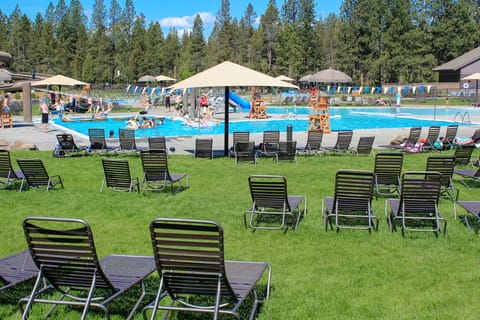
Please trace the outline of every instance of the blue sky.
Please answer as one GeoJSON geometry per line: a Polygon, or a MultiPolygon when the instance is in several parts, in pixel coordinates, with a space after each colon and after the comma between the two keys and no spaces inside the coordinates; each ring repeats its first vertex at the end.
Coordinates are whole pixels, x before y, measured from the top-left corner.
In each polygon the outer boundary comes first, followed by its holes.
{"type": "MultiPolygon", "coordinates": [[[[193,25],[193,20],[197,13],[201,15],[206,34],[209,35],[215,19],[215,17],[221,6],[221,0],[177,0],[173,1],[157,0],[133,0],[137,14],[142,13],[144,14],[148,23],[152,21],[159,21],[163,29],[168,30],[173,27],[180,31],[187,29],[191,29],[193,25]]],[[[3,14],[10,15],[17,3],[22,13],[26,14],[33,20],[39,11],[43,16],[47,8],[50,3],[57,4],[59,0],[2,0],[0,6],[3,14]]],[[[253,5],[255,11],[259,17],[264,13],[268,4],[269,0],[248,0],[244,1],[236,0],[231,0],[230,3],[231,16],[239,18],[243,15],[249,2],[253,5]]],[[[316,0],[316,15],[324,18],[331,13],[338,14],[342,0],[316,0]]],[[[87,16],[92,10],[94,0],[80,0],[87,16]]],[[[277,6],[280,9],[284,1],[282,0],[277,0],[277,6]]],[[[105,0],[107,11],[110,6],[110,0],[105,0]]],[[[116,0],[123,7],[126,0],[116,0]]],[[[70,4],[70,0],[65,0],[66,4],[70,4]]]]}

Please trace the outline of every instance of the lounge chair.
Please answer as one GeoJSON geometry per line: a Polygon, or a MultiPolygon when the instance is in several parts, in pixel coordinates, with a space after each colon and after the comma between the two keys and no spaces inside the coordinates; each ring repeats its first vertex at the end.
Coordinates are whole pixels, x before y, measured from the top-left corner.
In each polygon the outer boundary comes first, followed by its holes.
{"type": "Polygon", "coordinates": [[[10,153],[8,150],[0,150],[0,185],[3,185],[4,189],[8,188],[12,185],[15,186],[16,182],[24,178],[22,171],[13,169],[11,162],[10,153]]]}
{"type": "Polygon", "coordinates": [[[371,136],[369,137],[360,137],[358,143],[357,147],[350,150],[356,155],[370,155],[371,152],[373,148],[373,144],[375,139],[375,136],[371,136]]]}
{"type": "Polygon", "coordinates": [[[42,303],[54,305],[47,315],[52,313],[54,308],[59,305],[83,306],[81,319],[85,319],[90,307],[100,309],[109,317],[108,303],[132,287],[141,283],[142,292],[128,318],[132,318],[136,310],[146,294],[142,281],[149,275],[155,271],[155,262],[153,257],[118,255],[110,255],[102,259],[98,258],[92,232],[88,223],[82,220],[45,217],[29,217],[24,220],[23,226],[29,249],[36,266],[39,270],[35,284],[30,295],[19,300],[19,304],[22,308],[26,303],[22,318],[27,320],[33,304],[42,303]],[[62,294],[56,299],[54,295],[48,294],[56,291],[62,294]],[[48,287],[40,288],[43,282],[49,283],[48,287]]]}
{"type": "Polygon", "coordinates": [[[409,136],[407,139],[407,140],[410,144],[415,145],[418,141],[420,137],[422,128],[420,127],[411,127],[409,134],[409,136]]]}
{"type": "Polygon", "coordinates": [[[76,155],[80,153],[82,150],[86,155],[87,147],[80,147],[76,144],[72,134],[58,134],[57,136],[56,134],[57,141],[57,145],[53,152],[53,156],[56,157],[63,157],[67,155],[76,155]]]}
{"type": "Polygon", "coordinates": [[[237,132],[233,132],[233,145],[231,149],[231,155],[235,155],[235,149],[237,145],[238,142],[247,142],[247,144],[250,140],[250,132],[246,131],[235,131],[237,132]]]}
{"type": "Polygon", "coordinates": [[[398,223],[402,230],[402,235],[405,235],[405,231],[413,231],[434,232],[436,236],[439,233],[446,233],[447,222],[438,211],[438,204],[440,196],[441,176],[440,172],[414,172],[406,172],[402,175],[400,199],[387,199],[385,203],[385,214],[387,215],[389,226],[392,232],[396,231],[398,223]]]}
{"type": "Polygon", "coordinates": [[[454,173],[460,176],[460,181],[465,187],[470,188],[470,187],[463,178],[471,179],[475,182],[480,182],[480,168],[478,169],[456,169],[455,168],[454,173]]]}
{"type": "Polygon", "coordinates": [[[454,146],[455,139],[457,135],[458,127],[458,125],[449,125],[448,127],[447,125],[446,133],[442,140],[442,147],[444,150],[447,149],[452,149],[454,146]]]}
{"type": "Polygon", "coordinates": [[[119,140],[120,144],[119,151],[128,152],[138,152],[142,150],[142,148],[138,148],[136,144],[135,134],[135,130],[129,129],[121,129],[120,127],[119,132],[119,140]]]}
{"type": "Polygon", "coordinates": [[[375,157],[374,171],[375,179],[375,192],[377,196],[398,196],[400,192],[400,179],[403,163],[403,153],[394,152],[390,153],[377,153],[375,157]]]}
{"type": "Polygon", "coordinates": [[[435,150],[436,146],[435,147],[435,142],[437,142],[439,137],[440,127],[441,126],[430,126],[428,132],[427,136],[424,143],[422,147],[422,149],[426,151],[430,151],[435,150]]]}
{"type": "Polygon", "coordinates": [[[211,221],[159,218],[152,221],[150,225],[150,232],[157,269],[160,278],[160,282],[156,299],[142,311],[146,320],[148,310],[152,311],[150,319],[154,319],[158,310],[166,310],[163,319],[167,319],[170,311],[202,312],[213,313],[213,319],[218,319],[220,314],[232,315],[240,320],[239,307],[244,305],[247,297],[253,297],[248,303],[251,307],[249,319],[254,318],[258,305],[269,298],[271,283],[271,267],[265,262],[235,261],[224,260],[224,238],[223,229],[218,223],[211,221]],[[257,284],[266,274],[267,280],[264,300],[259,300],[257,293],[257,284]],[[160,302],[164,299],[170,299],[169,304],[160,302]]]}
{"type": "Polygon", "coordinates": [[[41,159],[17,159],[17,162],[22,172],[23,176],[20,188],[20,193],[24,188],[29,187],[37,189],[45,189],[46,192],[58,185],[64,188],[64,186],[60,175],[54,175],[50,176],[47,172],[41,159]]]}
{"type": "Polygon", "coordinates": [[[323,136],[323,131],[321,131],[309,130],[307,134],[307,141],[305,147],[298,150],[299,152],[303,152],[307,154],[317,154],[322,150],[321,147],[323,136]]]}
{"type": "Polygon", "coordinates": [[[151,150],[163,150],[167,151],[166,143],[166,139],[164,136],[161,136],[157,137],[149,137],[148,140],[148,149],[151,150]]]}
{"type": "Polygon", "coordinates": [[[235,160],[237,164],[241,162],[251,162],[256,165],[256,159],[255,142],[251,141],[249,142],[237,142],[234,149],[235,159],[235,160]]]}
{"type": "Polygon", "coordinates": [[[374,178],[374,173],[369,171],[351,170],[340,170],[336,172],[335,187],[335,192],[333,197],[325,197],[322,201],[322,209],[325,231],[328,231],[328,225],[332,230],[334,222],[337,232],[341,229],[365,229],[370,232],[372,228],[378,230],[378,220],[373,211],[371,205],[373,196],[374,178]]]}
{"type": "Polygon", "coordinates": [[[293,229],[296,230],[301,219],[307,212],[307,201],[305,196],[294,196],[288,195],[286,178],[282,176],[268,175],[251,175],[248,179],[250,192],[253,204],[244,214],[244,223],[247,228],[247,216],[250,215],[248,226],[254,229],[281,229],[287,226],[287,215],[293,219],[293,229]],[[277,217],[281,216],[281,223],[277,226],[261,225],[259,224],[268,218],[277,217]],[[300,206],[303,200],[303,211],[300,206]]]}
{"type": "Polygon", "coordinates": [[[279,142],[279,148],[277,153],[276,154],[276,159],[277,163],[280,161],[290,161],[295,163],[297,162],[296,153],[297,155],[296,148],[296,141],[281,141],[283,142],[279,142]]]}
{"type": "Polygon", "coordinates": [[[132,178],[130,172],[129,164],[127,160],[118,160],[102,158],[102,162],[104,171],[104,176],[101,187],[100,192],[102,192],[105,186],[109,188],[113,191],[128,191],[130,194],[135,188],[139,194],[140,190],[140,186],[139,181],[137,177],[132,178]]]}
{"type": "Polygon", "coordinates": [[[204,139],[196,138],[195,143],[194,158],[202,158],[213,159],[213,140],[211,139],[204,139]]]}
{"type": "MultiPolygon", "coordinates": [[[[461,207],[466,211],[466,215],[464,217],[465,225],[470,229],[472,229],[472,224],[469,220],[470,215],[476,220],[475,223],[476,221],[475,233],[478,233],[478,230],[480,222],[480,201],[457,201],[455,204],[460,206],[461,207]]],[[[456,206],[454,206],[454,214],[456,220],[457,213],[456,206]]]]}
{"type": "Polygon", "coordinates": [[[105,137],[105,132],[103,128],[89,128],[88,132],[89,134],[90,145],[88,150],[90,151],[88,152],[107,152],[114,149],[112,147],[108,146],[105,137]]]}
{"type": "Polygon", "coordinates": [[[345,154],[349,150],[353,135],[353,131],[352,130],[348,130],[346,131],[339,131],[337,136],[337,140],[336,144],[332,147],[324,147],[324,150],[333,153],[338,154],[336,153],[341,153],[345,154]]]}
{"type": "Polygon", "coordinates": [[[263,139],[262,143],[259,148],[259,154],[260,156],[271,157],[276,157],[276,155],[279,149],[280,131],[264,131],[263,134],[263,139]]]}
{"type": "Polygon", "coordinates": [[[471,163],[471,156],[473,152],[474,148],[473,146],[457,146],[455,149],[455,154],[454,152],[455,158],[455,166],[460,165],[467,165],[471,163]]]}
{"type": "Polygon", "coordinates": [[[174,193],[174,187],[176,183],[178,184],[177,188],[177,192],[181,190],[182,186],[180,182],[183,178],[185,181],[184,189],[188,189],[188,175],[184,173],[170,173],[168,167],[168,158],[165,150],[149,150],[140,152],[144,175],[142,181],[142,190],[160,191],[163,190],[170,185],[172,194],[174,193]]]}
{"type": "Polygon", "coordinates": [[[14,286],[22,283],[26,281],[34,278],[37,274],[38,270],[34,263],[28,250],[25,250],[6,257],[0,258],[0,292],[14,286]]]}
{"type": "Polygon", "coordinates": [[[455,160],[455,156],[451,155],[443,155],[441,156],[432,156],[427,159],[426,171],[433,172],[439,172],[441,175],[441,196],[448,198],[453,202],[457,201],[459,194],[459,190],[455,189],[452,178],[454,171],[455,160]]]}

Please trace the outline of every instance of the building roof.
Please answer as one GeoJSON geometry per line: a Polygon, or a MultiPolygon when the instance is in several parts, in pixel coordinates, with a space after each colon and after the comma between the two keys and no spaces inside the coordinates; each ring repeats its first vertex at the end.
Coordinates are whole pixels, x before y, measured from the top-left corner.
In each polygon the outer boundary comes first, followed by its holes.
{"type": "Polygon", "coordinates": [[[437,67],[432,70],[435,71],[443,71],[452,70],[457,71],[462,68],[466,66],[479,60],[480,60],[480,47],[477,47],[477,48],[470,51],[452,60],[437,67]]]}

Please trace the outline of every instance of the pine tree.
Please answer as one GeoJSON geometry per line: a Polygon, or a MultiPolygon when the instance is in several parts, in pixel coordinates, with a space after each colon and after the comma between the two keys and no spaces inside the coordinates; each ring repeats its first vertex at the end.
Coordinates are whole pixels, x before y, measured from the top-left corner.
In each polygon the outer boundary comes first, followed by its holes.
{"type": "Polygon", "coordinates": [[[205,58],[206,46],[204,35],[203,22],[200,15],[198,13],[194,20],[194,22],[191,37],[190,55],[192,56],[192,67],[194,72],[197,73],[201,71],[204,58],[205,58]]]}

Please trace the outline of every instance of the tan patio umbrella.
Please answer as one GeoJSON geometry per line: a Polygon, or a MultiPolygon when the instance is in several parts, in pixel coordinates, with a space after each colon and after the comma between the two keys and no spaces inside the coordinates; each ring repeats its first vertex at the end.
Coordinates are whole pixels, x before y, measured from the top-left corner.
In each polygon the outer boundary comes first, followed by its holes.
{"type": "Polygon", "coordinates": [[[230,87],[246,87],[250,86],[269,87],[286,87],[298,89],[297,86],[243,66],[233,63],[228,60],[175,84],[171,88],[174,90],[178,89],[193,88],[225,87],[225,122],[224,145],[224,155],[228,156],[228,137],[229,111],[229,93],[230,87]]]}
{"type": "Polygon", "coordinates": [[[462,78],[461,80],[476,80],[476,96],[478,96],[478,82],[480,79],[480,72],[478,72],[462,78]]]}
{"type": "Polygon", "coordinates": [[[314,82],[335,83],[341,83],[352,82],[352,78],[343,72],[335,69],[330,68],[328,69],[317,72],[310,77],[309,81],[314,82]]]}
{"type": "Polygon", "coordinates": [[[57,75],[46,79],[34,82],[32,82],[31,86],[43,86],[56,85],[63,86],[61,85],[68,86],[87,85],[87,83],[71,78],[61,75],[57,75]]]}
{"type": "Polygon", "coordinates": [[[168,77],[169,76],[159,75],[154,78],[159,82],[172,81],[176,81],[176,79],[168,77]]]}
{"type": "Polygon", "coordinates": [[[311,77],[313,76],[312,74],[308,74],[304,76],[299,79],[299,82],[309,82],[311,81],[311,77]]]}
{"type": "Polygon", "coordinates": [[[276,79],[278,79],[282,81],[291,82],[295,81],[295,80],[291,78],[284,75],[279,75],[281,76],[277,76],[276,79]]]}

